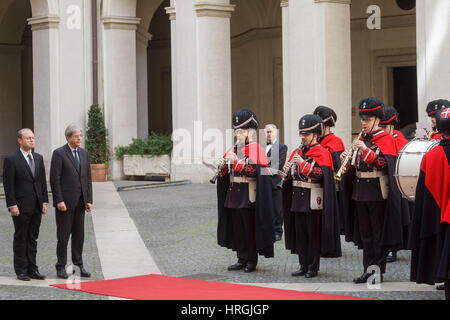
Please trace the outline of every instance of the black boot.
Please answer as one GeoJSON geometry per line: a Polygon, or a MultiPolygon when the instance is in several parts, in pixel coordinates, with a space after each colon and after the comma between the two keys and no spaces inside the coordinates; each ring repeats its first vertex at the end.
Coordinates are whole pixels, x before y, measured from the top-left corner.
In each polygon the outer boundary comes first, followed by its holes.
{"type": "Polygon", "coordinates": [[[233,271],[240,270],[246,267],[246,264],[242,262],[238,261],[236,264],[232,265],[227,268],[229,272],[230,271],[233,271]]]}
{"type": "Polygon", "coordinates": [[[395,262],[397,259],[396,252],[394,252],[390,251],[386,259],[387,264],[388,263],[395,262]]]}
{"type": "Polygon", "coordinates": [[[68,275],[65,269],[60,269],[58,270],[57,271],[57,277],[63,279],[68,279],[68,275]]]}
{"type": "Polygon", "coordinates": [[[83,277],[87,278],[91,277],[91,274],[87,271],[85,269],[83,265],[79,265],[78,267],[80,268],[80,276],[83,277]]]}
{"type": "Polygon", "coordinates": [[[291,274],[294,277],[298,276],[302,276],[306,275],[307,271],[308,270],[304,270],[300,268],[300,269],[296,271],[291,274]]]}
{"type": "Polygon", "coordinates": [[[356,284],[366,283],[369,278],[372,274],[370,273],[365,272],[359,277],[354,279],[353,282],[356,284]]]}

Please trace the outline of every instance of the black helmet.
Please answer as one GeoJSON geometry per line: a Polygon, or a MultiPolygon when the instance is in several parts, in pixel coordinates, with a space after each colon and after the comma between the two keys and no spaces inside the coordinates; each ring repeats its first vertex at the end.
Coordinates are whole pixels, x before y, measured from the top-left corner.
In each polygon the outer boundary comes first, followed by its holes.
{"type": "Polygon", "coordinates": [[[398,125],[398,113],[396,109],[394,107],[390,106],[386,106],[385,109],[385,115],[381,121],[380,122],[380,126],[394,125],[394,126],[398,125]]]}
{"type": "Polygon", "coordinates": [[[320,136],[322,136],[324,131],[324,126],[322,118],[316,115],[309,114],[304,116],[299,120],[299,134],[308,133],[315,133],[319,135],[320,136]]]}
{"type": "Polygon", "coordinates": [[[372,97],[367,97],[369,98],[365,98],[360,102],[359,107],[359,116],[362,117],[375,117],[380,119],[384,119],[383,118],[385,114],[385,108],[384,104],[380,99],[372,97]]]}
{"type": "Polygon", "coordinates": [[[334,127],[337,120],[337,116],[333,109],[330,108],[325,106],[319,106],[314,110],[314,115],[316,115],[320,117],[323,121],[325,126],[334,127]]]}
{"type": "Polygon", "coordinates": [[[444,99],[437,99],[439,100],[434,100],[428,103],[427,108],[426,106],[426,111],[429,117],[431,117],[435,116],[437,111],[441,109],[445,106],[448,105],[449,101],[444,99]]]}
{"type": "Polygon", "coordinates": [[[436,116],[436,127],[440,133],[449,132],[450,134],[450,104],[447,104],[445,107],[437,111],[436,116]]]}
{"type": "Polygon", "coordinates": [[[236,129],[247,129],[252,128],[257,129],[258,127],[258,121],[256,116],[254,112],[250,110],[246,109],[240,109],[233,114],[232,118],[233,128],[236,129]]]}

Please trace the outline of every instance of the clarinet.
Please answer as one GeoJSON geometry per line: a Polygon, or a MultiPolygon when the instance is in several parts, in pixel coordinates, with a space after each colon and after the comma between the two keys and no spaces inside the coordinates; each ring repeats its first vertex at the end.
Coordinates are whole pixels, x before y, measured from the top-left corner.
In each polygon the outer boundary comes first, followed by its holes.
{"type": "MultiPolygon", "coordinates": [[[[218,167],[214,176],[210,179],[210,183],[213,184],[215,184],[218,177],[220,173],[224,166],[228,164],[228,159],[222,166],[218,167]]],[[[238,143],[236,141],[236,144],[234,146],[232,150],[233,150],[237,147],[238,143]]]]}
{"type": "MultiPolygon", "coordinates": [[[[293,162],[291,161],[288,169],[284,171],[280,181],[276,186],[277,189],[282,189],[284,183],[293,165],[293,162]]],[[[304,144],[300,144],[300,145],[296,154],[300,154],[301,149],[303,145],[304,144]]]]}

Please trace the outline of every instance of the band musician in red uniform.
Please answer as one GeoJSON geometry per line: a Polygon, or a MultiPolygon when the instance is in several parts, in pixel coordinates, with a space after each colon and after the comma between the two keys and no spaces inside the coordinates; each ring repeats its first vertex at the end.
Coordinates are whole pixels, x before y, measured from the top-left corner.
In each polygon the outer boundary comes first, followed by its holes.
{"type": "Polygon", "coordinates": [[[450,107],[436,111],[436,126],[443,136],[438,146],[426,153],[422,160],[415,196],[415,209],[411,225],[409,247],[412,251],[410,280],[417,283],[424,283],[432,285],[444,281],[446,300],[450,300],[450,107]]]}

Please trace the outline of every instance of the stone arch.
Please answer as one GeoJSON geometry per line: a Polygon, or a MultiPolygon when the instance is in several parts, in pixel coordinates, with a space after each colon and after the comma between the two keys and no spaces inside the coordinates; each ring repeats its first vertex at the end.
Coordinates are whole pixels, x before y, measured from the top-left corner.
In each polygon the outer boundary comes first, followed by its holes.
{"type": "Polygon", "coordinates": [[[57,0],[29,0],[31,5],[32,12],[32,16],[34,17],[45,16],[59,16],[59,1],[57,0]]]}
{"type": "Polygon", "coordinates": [[[152,1],[144,0],[137,0],[136,16],[141,19],[141,22],[140,27],[144,30],[148,31],[150,27],[150,25],[154,15],[158,9],[165,0],[150,0],[152,1]]]}
{"type": "Polygon", "coordinates": [[[0,75],[0,136],[2,136],[0,143],[0,166],[3,166],[3,159],[9,154],[17,149],[16,135],[18,130],[23,127],[28,127],[33,128],[33,69],[31,28],[27,23],[27,19],[31,17],[31,8],[29,0],[5,0],[0,3],[0,67],[2,71],[0,75]]]}
{"type": "Polygon", "coordinates": [[[283,105],[282,50],[282,18],[280,0],[234,0],[230,2],[236,6],[231,19],[231,34],[232,84],[232,107],[233,111],[243,107],[247,107],[255,111],[262,124],[273,123],[280,129],[279,134],[282,140],[284,136],[283,105]]]}

